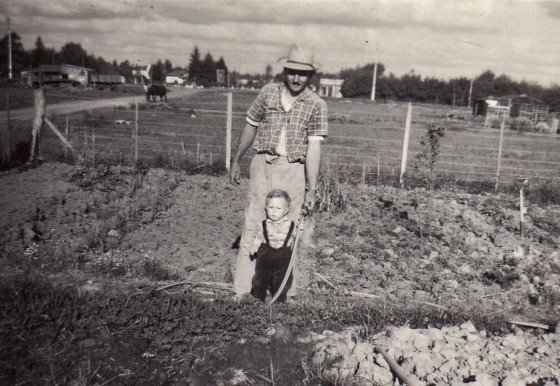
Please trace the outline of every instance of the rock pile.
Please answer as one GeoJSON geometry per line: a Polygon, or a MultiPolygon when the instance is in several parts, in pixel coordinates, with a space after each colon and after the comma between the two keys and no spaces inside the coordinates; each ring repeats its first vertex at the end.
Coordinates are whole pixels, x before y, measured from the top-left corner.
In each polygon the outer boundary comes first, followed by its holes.
{"type": "Polygon", "coordinates": [[[312,362],[317,369],[323,369],[321,375],[322,379],[356,385],[391,385],[394,381],[394,375],[382,355],[376,353],[375,346],[384,347],[389,356],[395,359],[405,373],[417,378],[422,385],[458,385],[466,383],[479,386],[497,386],[558,385],[560,378],[560,332],[550,333],[543,333],[518,329],[515,333],[504,336],[488,336],[485,331],[478,331],[470,321],[460,326],[445,327],[441,329],[432,328],[415,330],[407,327],[392,328],[370,340],[371,343],[358,341],[356,329],[351,329],[339,334],[328,332],[315,336],[316,343],[312,362]]]}

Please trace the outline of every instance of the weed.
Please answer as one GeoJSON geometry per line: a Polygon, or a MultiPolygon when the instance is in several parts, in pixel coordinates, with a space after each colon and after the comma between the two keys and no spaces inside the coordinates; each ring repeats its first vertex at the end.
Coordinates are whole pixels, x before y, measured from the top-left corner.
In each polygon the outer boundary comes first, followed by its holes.
{"type": "Polygon", "coordinates": [[[339,212],[343,212],[346,208],[348,201],[348,196],[340,180],[338,171],[328,164],[320,175],[318,180],[317,201],[317,207],[318,211],[323,211],[336,213],[339,212]]]}

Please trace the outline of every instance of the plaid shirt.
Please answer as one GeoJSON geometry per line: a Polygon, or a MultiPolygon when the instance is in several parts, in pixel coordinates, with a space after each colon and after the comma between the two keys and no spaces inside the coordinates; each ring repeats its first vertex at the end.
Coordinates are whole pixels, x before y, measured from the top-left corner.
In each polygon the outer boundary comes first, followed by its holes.
{"type": "Polygon", "coordinates": [[[327,136],[328,132],[327,115],[327,107],[325,102],[314,92],[307,88],[298,96],[290,111],[286,112],[281,103],[281,94],[285,88],[285,84],[275,83],[269,83],[263,87],[247,113],[247,122],[258,127],[254,148],[258,152],[277,154],[276,150],[281,134],[282,128],[285,128],[287,157],[290,162],[305,161],[307,153],[308,136],[327,136]]]}

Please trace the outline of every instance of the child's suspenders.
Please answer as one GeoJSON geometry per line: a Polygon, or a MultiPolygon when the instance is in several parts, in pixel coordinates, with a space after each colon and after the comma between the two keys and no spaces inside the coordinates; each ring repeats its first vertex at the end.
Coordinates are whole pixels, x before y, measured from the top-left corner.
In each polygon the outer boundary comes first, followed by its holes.
{"type": "MultiPolygon", "coordinates": [[[[291,221],[290,228],[286,237],[283,244],[283,247],[287,247],[289,241],[291,237],[295,225],[293,221],[291,221]]],[[[266,224],[266,220],[263,220],[262,224],[263,230],[263,234],[267,245],[270,246],[267,229],[266,224]]]]}

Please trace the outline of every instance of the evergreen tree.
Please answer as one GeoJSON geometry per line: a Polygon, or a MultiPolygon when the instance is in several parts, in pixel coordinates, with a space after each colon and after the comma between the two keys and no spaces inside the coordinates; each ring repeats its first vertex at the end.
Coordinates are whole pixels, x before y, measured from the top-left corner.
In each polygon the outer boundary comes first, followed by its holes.
{"type": "Polygon", "coordinates": [[[229,83],[229,76],[228,69],[226,65],[226,62],[222,56],[216,63],[216,69],[225,71],[224,72],[224,83],[222,84],[228,85],[229,83]]]}
{"type": "Polygon", "coordinates": [[[33,68],[36,68],[43,64],[49,64],[50,59],[49,53],[44,44],[40,36],[38,36],[35,43],[35,47],[31,53],[31,64],[33,68]]]}
{"type": "Polygon", "coordinates": [[[205,86],[211,86],[215,84],[216,80],[216,68],[217,70],[216,64],[213,59],[212,55],[208,52],[205,57],[202,63],[201,84],[205,86]]]}
{"type": "Polygon", "coordinates": [[[173,66],[171,61],[168,59],[166,59],[164,63],[164,69],[166,74],[172,71],[173,70],[173,66]]]}
{"type": "Polygon", "coordinates": [[[196,45],[191,55],[188,69],[189,75],[189,79],[194,82],[198,82],[202,72],[202,63],[199,50],[197,46],[196,45]]]}
{"type": "MultiPolygon", "coordinates": [[[[11,34],[12,62],[12,78],[16,78],[16,74],[19,74],[23,70],[27,68],[29,62],[27,58],[29,56],[25,50],[21,41],[21,37],[16,33],[12,31],[11,34]]],[[[7,33],[0,41],[0,77],[4,78],[8,78],[9,70],[8,47],[9,49],[9,37],[7,33]]]]}
{"type": "Polygon", "coordinates": [[[165,67],[162,61],[158,59],[158,61],[152,68],[152,82],[155,83],[164,83],[165,81],[165,67]]]}

